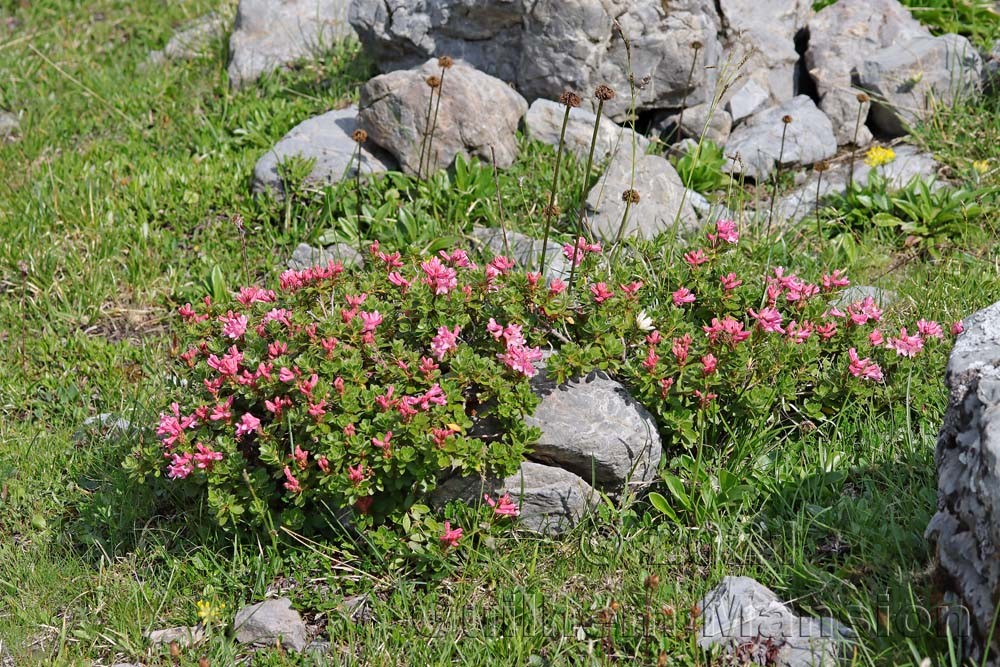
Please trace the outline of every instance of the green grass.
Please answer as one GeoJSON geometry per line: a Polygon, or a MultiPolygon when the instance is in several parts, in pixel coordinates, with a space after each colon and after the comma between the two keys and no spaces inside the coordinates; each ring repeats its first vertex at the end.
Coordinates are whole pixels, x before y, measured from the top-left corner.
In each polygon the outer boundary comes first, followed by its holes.
{"type": "MultiPolygon", "coordinates": [[[[857,664],[907,664],[916,653],[942,659],[948,646],[927,626],[907,636],[898,625],[918,605],[930,606],[929,555],[921,534],[935,506],[933,447],[945,404],[942,355],[932,356],[918,371],[909,400],[885,416],[845,407],[841,414],[775,433],[766,420],[740,426],[738,446],[711,454],[705,464],[710,479],[728,471],[753,490],[735,503],[721,504],[705,493],[698,526],[671,523],[643,501],[603,511],[559,541],[514,534],[470,550],[465,560],[436,582],[380,566],[362,546],[305,543],[284,533],[277,550],[269,543],[237,542],[199,526],[196,516],[179,516],[151,489],[131,487],[120,466],[141,432],[73,435],[87,417],[109,411],[146,426],[163,400],[172,307],[207,293],[216,266],[232,286],[243,279],[242,249],[232,216],[247,220],[249,265],[255,278],[272,278],[297,243],[340,234],[352,239],[353,194],[348,187],[295,196],[282,203],[249,196],[250,174],[259,155],[298,122],[353,99],[372,69],[353,47],[339,47],[320,60],[236,94],[227,89],[223,41],[203,60],[141,71],[138,64],[183,22],[214,6],[207,0],[149,4],[109,0],[44,0],[28,4],[2,3],[0,18],[16,17],[16,29],[0,21],[0,106],[23,112],[21,137],[0,147],[0,450],[0,642],[16,664],[110,664],[121,658],[153,664],[232,664],[247,653],[220,632],[175,663],[164,650],[147,655],[143,631],[196,621],[195,600],[219,600],[231,612],[271,591],[286,592],[342,654],[343,664],[610,664],[633,659],[651,665],[663,651],[677,664],[708,664],[693,642],[691,608],[708,588],[726,573],[753,575],[807,612],[830,614],[864,629],[857,664]],[[345,595],[369,594],[371,622],[354,622],[337,609],[345,595]],[[658,573],[663,584],[650,594],[643,585],[648,573],[658,573]]],[[[989,304],[1000,291],[996,238],[980,234],[976,247],[957,242],[932,258],[903,248],[875,230],[854,230],[834,243],[820,241],[807,220],[774,244],[772,262],[811,271],[846,264],[857,281],[891,288],[899,297],[894,308],[948,322],[989,304]]],[[[454,173],[423,184],[399,177],[366,189],[368,233],[403,244],[430,248],[438,239],[499,221],[493,182],[473,173],[462,184],[454,173]]],[[[979,189],[1000,184],[996,100],[944,113],[917,135],[964,185],[979,189]],[[970,169],[971,161],[986,159],[992,167],[983,175],[970,169]]],[[[521,160],[500,179],[506,219],[524,232],[539,233],[554,151],[523,140],[521,160]]],[[[566,164],[564,211],[578,203],[580,164],[566,164]]],[[[311,657],[261,652],[254,665],[321,664],[311,657]]],[[[679,452],[668,452],[664,465],[685,482],[692,477],[679,452]]],[[[997,220],[996,197],[983,200],[987,220],[997,220]]],[[[763,260],[770,248],[759,241],[750,251],[763,260]]]]}

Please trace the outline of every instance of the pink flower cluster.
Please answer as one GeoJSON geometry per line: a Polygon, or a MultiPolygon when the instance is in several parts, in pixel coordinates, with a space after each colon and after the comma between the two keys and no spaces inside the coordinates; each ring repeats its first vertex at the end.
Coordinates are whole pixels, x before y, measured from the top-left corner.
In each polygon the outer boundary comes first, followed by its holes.
{"type": "Polygon", "coordinates": [[[528,347],[520,325],[512,324],[501,326],[491,317],[486,329],[494,339],[503,340],[506,350],[502,353],[497,355],[499,360],[510,368],[529,378],[534,376],[537,372],[534,364],[542,359],[543,355],[539,347],[528,347]]]}
{"type": "Polygon", "coordinates": [[[345,270],[341,262],[331,260],[327,265],[307,268],[302,270],[296,270],[290,269],[282,273],[279,280],[281,290],[288,292],[294,292],[305,287],[339,276],[345,270]]]}

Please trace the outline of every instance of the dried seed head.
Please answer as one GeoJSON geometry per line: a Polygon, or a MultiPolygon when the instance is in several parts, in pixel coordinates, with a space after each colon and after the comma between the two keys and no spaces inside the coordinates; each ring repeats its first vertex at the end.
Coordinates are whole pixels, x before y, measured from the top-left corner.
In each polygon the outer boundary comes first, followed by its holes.
{"type": "Polygon", "coordinates": [[[622,201],[628,204],[638,204],[640,200],[640,195],[636,190],[632,189],[627,189],[622,194],[622,201]]]}
{"type": "Polygon", "coordinates": [[[449,56],[445,55],[446,56],[441,56],[438,60],[438,65],[443,69],[448,69],[452,67],[454,63],[453,59],[449,56]]]}
{"type": "Polygon", "coordinates": [[[25,260],[20,260],[16,263],[22,278],[27,278],[29,274],[29,266],[25,260]]]}
{"type": "Polygon", "coordinates": [[[860,92],[862,93],[858,93],[856,97],[859,104],[864,104],[870,102],[870,97],[866,93],[860,92]]]}
{"type": "Polygon", "coordinates": [[[361,144],[367,141],[368,136],[366,131],[363,129],[356,129],[352,134],[352,138],[356,143],[361,144]]]}
{"type": "Polygon", "coordinates": [[[179,644],[175,641],[171,641],[169,645],[169,651],[171,657],[175,658],[179,657],[181,652],[179,644]]]}
{"type": "Polygon", "coordinates": [[[650,591],[655,591],[659,587],[660,583],[660,579],[658,575],[654,574],[650,574],[645,578],[644,584],[645,588],[650,591]]]}
{"type": "Polygon", "coordinates": [[[429,87],[433,89],[438,89],[441,85],[441,79],[435,75],[431,75],[426,78],[426,82],[429,87]]]}
{"type": "Polygon", "coordinates": [[[612,601],[609,606],[610,610],[614,613],[617,613],[620,609],[621,605],[620,604],[617,600],[612,600],[612,601]]]}
{"type": "Polygon", "coordinates": [[[607,101],[614,99],[615,93],[613,89],[606,85],[602,84],[595,89],[594,95],[598,100],[607,101]]]}
{"type": "Polygon", "coordinates": [[[787,125],[788,124],[792,123],[793,119],[791,115],[784,115],[782,118],[782,122],[787,125]]]}
{"type": "Polygon", "coordinates": [[[561,211],[558,205],[552,204],[554,205],[546,205],[543,210],[543,214],[547,217],[557,217],[560,215],[561,211]]]}
{"type": "Polygon", "coordinates": [[[691,48],[696,51],[700,50],[703,46],[702,42],[697,40],[696,40],[691,43],[691,48]]]}
{"type": "Polygon", "coordinates": [[[815,163],[813,167],[814,171],[819,172],[817,173],[822,173],[828,170],[830,166],[828,162],[824,161],[820,161],[815,163]]]}
{"type": "Polygon", "coordinates": [[[570,91],[566,91],[561,94],[559,99],[560,103],[572,108],[579,107],[582,101],[580,96],[574,92],[570,91]]]}

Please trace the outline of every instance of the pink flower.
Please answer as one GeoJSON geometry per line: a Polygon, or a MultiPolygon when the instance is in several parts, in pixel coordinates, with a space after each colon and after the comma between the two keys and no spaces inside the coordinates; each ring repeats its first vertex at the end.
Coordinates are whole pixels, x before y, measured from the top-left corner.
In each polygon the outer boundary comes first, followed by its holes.
{"type": "Polygon", "coordinates": [[[956,336],[964,332],[964,326],[961,320],[957,320],[952,323],[950,328],[951,334],[956,336]]]}
{"type": "Polygon", "coordinates": [[[700,359],[703,366],[702,374],[706,376],[715,372],[717,368],[717,360],[715,356],[711,354],[707,354],[700,359]]]}
{"type": "Polygon", "coordinates": [[[869,334],[868,339],[870,344],[875,347],[878,347],[884,344],[885,340],[883,334],[880,329],[876,328],[869,334]]]}
{"type": "Polygon", "coordinates": [[[362,293],[358,295],[351,295],[349,294],[345,295],[345,299],[348,304],[352,309],[356,309],[362,305],[366,300],[369,294],[365,293],[362,293]]]}
{"type": "Polygon", "coordinates": [[[288,397],[282,396],[278,396],[271,400],[266,400],[264,401],[266,409],[274,414],[275,418],[280,417],[284,408],[291,407],[292,402],[288,397]]]}
{"type": "Polygon", "coordinates": [[[613,296],[613,292],[608,288],[605,282],[600,282],[591,286],[590,289],[596,303],[601,303],[613,296]]]}
{"type": "Polygon", "coordinates": [[[719,240],[732,244],[738,243],[739,238],[739,234],[737,226],[733,220],[725,219],[719,219],[716,223],[716,229],[715,233],[708,233],[707,237],[714,247],[719,240]]]}
{"type": "Polygon", "coordinates": [[[257,302],[273,302],[276,297],[275,292],[271,290],[267,290],[254,286],[247,286],[241,288],[239,292],[236,296],[236,300],[242,305],[247,306],[257,302]]]}
{"type": "Polygon", "coordinates": [[[567,284],[560,279],[556,278],[549,283],[549,293],[554,296],[562,293],[567,288],[567,284]]]}
{"type": "Polygon", "coordinates": [[[283,355],[283,354],[287,353],[288,345],[281,341],[274,341],[268,345],[268,356],[273,359],[283,355]]]}
{"type": "Polygon", "coordinates": [[[532,288],[536,287],[541,278],[541,272],[536,272],[526,271],[525,275],[528,286],[532,288]]]}
{"type": "Polygon", "coordinates": [[[446,294],[457,287],[457,274],[455,270],[444,265],[436,256],[420,264],[424,274],[423,283],[429,285],[432,289],[435,295],[442,295],[446,294]]]}
{"type": "Polygon", "coordinates": [[[848,351],[850,361],[848,369],[851,375],[865,380],[880,381],[884,378],[881,368],[869,358],[860,359],[856,349],[852,347],[848,351]]]}
{"type": "Polygon", "coordinates": [[[215,462],[223,460],[223,453],[214,451],[210,448],[201,443],[196,443],[196,453],[192,456],[197,468],[210,472],[215,462]]]}
{"type": "Polygon", "coordinates": [[[392,431],[387,431],[384,437],[380,439],[372,436],[371,440],[372,444],[376,447],[383,450],[384,452],[388,453],[390,446],[390,442],[393,435],[392,431]]]}
{"type": "Polygon", "coordinates": [[[786,332],[789,339],[795,344],[803,344],[811,336],[814,326],[809,322],[804,320],[801,324],[793,320],[787,327],[786,332]]]}
{"type": "Polygon", "coordinates": [[[308,457],[309,453],[307,450],[303,450],[297,444],[293,453],[293,458],[299,468],[304,470],[308,465],[308,457]]]}
{"type": "Polygon", "coordinates": [[[778,310],[770,305],[762,309],[759,313],[750,308],[747,313],[753,318],[757,320],[758,324],[765,332],[772,333],[785,333],[781,325],[783,317],[778,310]]]}
{"type": "Polygon", "coordinates": [[[631,297],[635,296],[644,285],[643,281],[634,281],[626,285],[620,285],[620,288],[625,295],[631,297]]]}
{"type": "Polygon", "coordinates": [[[217,371],[223,376],[235,376],[239,370],[239,366],[244,357],[234,344],[221,359],[213,354],[208,356],[207,365],[217,371]]]}
{"type": "Polygon", "coordinates": [[[382,323],[383,319],[382,315],[378,311],[368,312],[363,311],[359,313],[363,326],[362,332],[367,333],[374,332],[377,327],[382,323]]]}
{"type": "Polygon", "coordinates": [[[602,252],[602,248],[600,244],[594,243],[588,243],[584,237],[579,237],[575,245],[567,244],[563,246],[563,255],[575,265],[573,266],[578,266],[588,254],[598,254],[602,252]]]}
{"type": "Polygon", "coordinates": [[[662,378],[660,381],[660,392],[661,398],[666,398],[670,390],[674,383],[674,378],[669,377],[667,378],[662,378]]]}
{"type": "Polygon", "coordinates": [[[450,521],[444,521],[444,532],[439,538],[442,545],[445,549],[456,547],[461,539],[463,532],[462,528],[451,529],[450,521]]]}
{"type": "Polygon", "coordinates": [[[684,365],[688,358],[690,346],[692,342],[692,337],[688,334],[686,334],[679,338],[673,338],[672,341],[671,351],[679,365],[684,365]]]}
{"type": "Polygon", "coordinates": [[[750,337],[750,331],[744,331],[744,324],[727,315],[721,322],[717,317],[712,319],[711,325],[702,327],[712,344],[719,342],[733,347],[750,337]]]}
{"type": "Polygon", "coordinates": [[[190,303],[186,303],[178,309],[178,313],[183,319],[188,320],[195,319],[197,315],[190,303]]]}
{"type": "Polygon", "coordinates": [[[172,414],[161,413],[159,416],[159,423],[156,433],[160,436],[164,446],[169,449],[173,447],[179,440],[183,439],[185,429],[193,428],[198,424],[194,416],[184,416],[180,414],[179,405],[175,402],[170,405],[172,414]]]}
{"type": "Polygon", "coordinates": [[[233,396],[229,396],[227,400],[223,403],[215,406],[208,418],[212,421],[229,421],[231,418],[231,413],[230,409],[232,405],[234,398],[233,396]]]}
{"type": "Polygon", "coordinates": [[[898,355],[912,358],[923,349],[923,340],[919,334],[908,335],[905,327],[901,329],[899,337],[889,339],[886,344],[887,347],[896,351],[898,355]]]}
{"type": "Polygon", "coordinates": [[[877,322],[881,320],[882,312],[878,307],[873,298],[869,296],[864,299],[860,302],[852,304],[847,307],[847,314],[851,321],[854,325],[861,326],[865,324],[870,320],[877,322]]]}
{"type": "Polygon", "coordinates": [[[343,432],[345,436],[350,437],[354,436],[356,433],[356,428],[353,423],[349,423],[343,428],[343,432]]]}
{"type": "Polygon", "coordinates": [[[296,378],[296,374],[290,369],[286,367],[280,367],[278,377],[281,382],[288,383],[293,382],[296,378]]]}
{"type": "Polygon", "coordinates": [[[364,468],[363,463],[359,463],[356,467],[352,466],[348,466],[348,478],[352,485],[357,486],[364,480],[364,468]]]}
{"type": "Polygon", "coordinates": [[[448,352],[457,348],[457,342],[461,327],[455,324],[454,329],[450,330],[445,325],[438,328],[437,334],[432,340],[431,349],[438,361],[442,361],[448,352]]]}
{"type": "Polygon", "coordinates": [[[316,459],[317,465],[324,474],[328,474],[330,471],[329,461],[328,461],[327,457],[321,455],[316,459]]]}
{"type": "Polygon", "coordinates": [[[236,437],[239,438],[245,435],[259,431],[262,422],[251,413],[244,413],[241,418],[239,423],[236,428],[236,437]]]}
{"type": "Polygon", "coordinates": [[[488,496],[490,495],[484,495],[484,500],[489,506],[494,508],[494,515],[503,516],[517,517],[520,513],[518,506],[512,502],[509,492],[495,501],[488,496]]]}
{"type": "Polygon", "coordinates": [[[660,359],[659,355],[657,355],[654,348],[650,347],[648,350],[646,358],[642,363],[642,366],[650,373],[654,372],[660,359]]]}
{"type": "Polygon", "coordinates": [[[434,371],[438,370],[439,367],[434,360],[428,357],[422,356],[419,365],[419,369],[423,375],[430,376],[434,371]]]}
{"type": "Polygon", "coordinates": [[[704,253],[701,249],[697,249],[697,250],[686,252],[683,257],[684,261],[693,269],[709,261],[708,257],[704,253]]]}
{"type": "Polygon", "coordinates": [[[695,302],[696,298],[694,294],[686,287],[682,287],[672,293],[673,304],[677,307],[682,307],[683,305],[695,302]]]}
{"type": "Polygon", "coordinates": [[[519,344],[508,347],[506,353],[498,355],[498,359],[507,366],[529,378],[534,376],[537,372],[534,366],[534,363],[541,360],[543,355],[539,347],[529,348],[519,344]]]}
{"type": "Polygon", "coordinates": [[[316,420],[319,421],[326,412],[325,408],[326,404],[326,399],[322,399],[317,403],[310,403],[307,410],[308,414],[316,420]]]}
{"type": "Polygon", "coordinates": [[[925,339],[930,338],[943,338],[943,331],[941,326],[938,322],[921,319],[917,322],[918,333],[925,339]]]}
{"type": "Polygon", "coordinates": [[[310,377],[302,381],[299,385],[299,389],[303,395],[310,397],[317,384],[319,379],[318,374],[313,373],[310,377]]]}
{"type": "Polygon", "coordinates": [[[845,271],[842,269],[837,269],[832,272],[832,274],[824,274],[822,277],[821,282],[823,289],[829,291],[838,288],[850,286],[850,282],[845,276],[845,271]]]}
{"type": "Polygon", "coordinates": [[[283,472],[287,481],[284,484],[284,488],[291,493],[301,493],[302,489],[300,483],[294,475],[289,467],[285,465],[283,472]]]}
{"type": "Polygon", "coordinates": [[[735,273],[732,272],[724,276],[720,277],[720,281],[725,291],[730,291],[738,287],[743,284],[743,281],[738,278],[735,273]]]}
{"type": "Polygon", "coordinates": [[[704,393],[699,390],[695,389],[693,392],[694,396],[699,399],[699,408],[706,408],[711,402],[713,400],[717,398],[717,394],[709,392],[704,393]]]}
{"type": "Polygon", "coordinates": [[[646,342],[650,345],[654,346],[659,344],[662,339],[660,332],[658,330],[654,330],[649,334],[645,338],[646,342]]]}
{"type": "Polygon", "coordinates": [[[828,340],[834,337],[837,332],[837,326],[836,322],[828,322],[817,326],[816,326],[814,330],[823,340],[828,340]]]}
{"type": "Polygon", "coordinates": [[[398,287],[402,288],[404,292],[409,288],[411,284],[409,280],[405,279],[399,272],[393,271],[388,274],[387,278],[389,282],[398,287]]]}
{"type": "Polygon", "coordinates": [[[174,454],[168,467],[167,474],[171,479],[184,479],[193,471],[192,460],[192,454],[188,453],[182,454],[174,454]]]}

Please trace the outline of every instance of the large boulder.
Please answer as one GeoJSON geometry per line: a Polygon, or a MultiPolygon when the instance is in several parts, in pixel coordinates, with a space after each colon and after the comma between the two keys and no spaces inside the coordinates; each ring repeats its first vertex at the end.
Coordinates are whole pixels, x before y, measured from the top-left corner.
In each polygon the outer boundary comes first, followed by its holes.
{"type": "Polygon", "coordinates": [[[809,97],[801,95],[780,106],[773,107],[753,115],[733,131],[727,144],[727,154],[739,155],[739,159],[728,162],[723,169],[730,173],[740,173],[759,182],[767,178],[779,163],[783,165],[806,165],[830,158],[837,152],[837,144],[830,119],[819,109],[809,97]],[[791,123],[784,123],[786,116],[791,118],[791,123]]]}
{"type": "Polygon", "coordinates": [[[772,665],[776,667],[836,667],[840,662],[840,658],[849,656],[850,643],[856,640],[854,632],[831,618],[798,617],[772,591],[750,577],[727,576],[703,598],[699,606],[703,625],[697,642],[702,649],[721,648],[732,660],[732,664],[749,664],[772,665]]]}
{"type": "Polygon", "coordinates": [[[982,58],[966,38],[958,35],[949,34],[936,37],[917,37],[902,43],[896,43],[867,57],[859,69],[859,85],[872,93],[871,123],[882,132],[891,136],[902,136],[914,124],[929,119],[937,108],[948,108],[958,98],[978,93],[982,84],[982,58]]]}
{"type": "Polygon", "coordinates": [[[312,57],[338,40],[346,38],[353,34],[347,19],[349,0],[240,0],[233,32],[230,38],[230,61],[228,69],[230,84],[237,88],[256,80],[263,74],[292,64],[302,59],[312,57]]]}
{"type": "MultiPolygon", "coordinates": [[[[628,128],[617,125],[607,117],[602,115],[594,151],[594,164],[601,164],[614,155],[624,152],[630,153],[634,140],[639,154],[644,154],[651,143],[646,137],[628,128]]],[[[526,131],[530,137],[554,147],[558,147],[566,105],[545,99],[537,99],[530,105],[525,120],[526,131]]],[[[589,153],[597,114],[582,108],[572,108],[566,126],[564,138],[564,148],[582,160],[586,160],[589,153]]]]}
{"type": "Polygon", "coordinates": [[[712,99],[721,49],[717,35],[722,29],[712,0],[679,0],[666,3],[659,0],[510,0],[489,3],[464,0],[354,0],[349,18],[364,45],[384,72],[411,67],[432,56],[448,55],[463,59],[480,70],[510,82],[529,100],[540,98],[556,99],[567,88],[589,96],[597,85],[607,84],[620,93],[604,107],[613,120],[624,120],[631,104],[629,76],[634,73],[637,110],[675,108],[712,99]],[[622,33],[631,45],[631,58],[627,52],[622,33]]]}
{"type": "MultiPolygon", "coordinates": [[[[315,161],[303,184],[312,187],[320,187],[332,184],[346,178],[353,178],[358,171],[357,144],[351,136],[358,127],[356,105],[338,110],[333,110],[306,120],[293,128],[272,148],[263,155],[255,166],[252,187],[255,192],[269,191],[280,197],[283,193],[283,184],[278,172],[279,165],[289,158],[296,157],[315,161]]],[[[360,164],[361,174],[372,174],[397,169],[395,158],[372,142],[366,141],[362,146],[360,164]]]]}
{"type": "Polygon", "coordinates": [[[368,138],[395,156],[404,172],[415,175],[420,171],[421,147],[425,136],[432,129],[430,156],[430,171],[449,167],[458,155],[468,158],[475,155],[490,163],[495,154],[497,168],[507,168],[514,162],[518,151],[516,130],[528,107],[523,97],[501,81],[461,62],[455,62],[443,75],[437,59],[430,59],[417,69],[401,70],[377,76],[363,86],[360,98],[359,125],[368,132],[368,138]],[[432,89],[426,80],[431,76],[442,77],[442,82],[434,96],[431,125],[427,121],[427,112],[432,89]],[[433,113],[437,113],[437,121],[433,123],[433,113]]]}
{"type": "Polygon", "coordinates": [[[685,187],[673,166],[663,157],[651,155],[638,155],[633,166],[631,155],[624,153],[618,155],[608,166],[605,174],[589,192],[586,202],[590,226],[596,236],[609,241],[617,239],[621,227],[621,238],[636,236],[648,240],[676,227],[681,233],[698,227],[698,219],[685,187]],[[623,194],[628,190],[636,190],[640,201],[629,206],[628,217],[622,228],[626,205],[623,194]]]}
{"type": "Polygon", "coordinates": [[[937,511],[929,523],[926,535],[935,550],[938,573],[935,579],[943,589],[945,617],[953,636],[966,640],[960,642],[973,664],[994,667],[1000,664],[1000,635],[993,631],[997,615],[996,591],[1000,589],[1000,302],[974,314],[964,321],[965,332],[957,338],[946,369],[945,379],[949,400],[935,455],[938,479],[937,511]]]}
{"type": "Polygon", "coordinates": [[[542,435],[530,448],[529,457],[535,461],[569,470],[596,487],[609,492],[620,492],[629,485],[640,486],[648,483],[656,477],[662,451],[660,439],[654,417],[630,396],[622,385],[601,372],[594,372],[585,377],[558,386],[549,380],[544,371],[531,380],[533,388],[543,396],[532,417],[525,419],[528,425],[540,429],[542,435]]]}
{"type": "Polygon", "coordinates": [[[809,22],[809,45],[805,54],[806,64],[819,94],[819,107],[831,118],[839,146],[854,142],[859,106],[861,114],[861,125],[857,135],[857,145],[865,145],[873,137],[864,124],[869,110],[868,103],[860,103],[858,99],[859,90],[852,85],[852,73],[859,69],[868,55],[896,43],[906,46],[913,38],[929,36],[929,32],[896,0],[838,0],[815,14],[809,22]]]}

